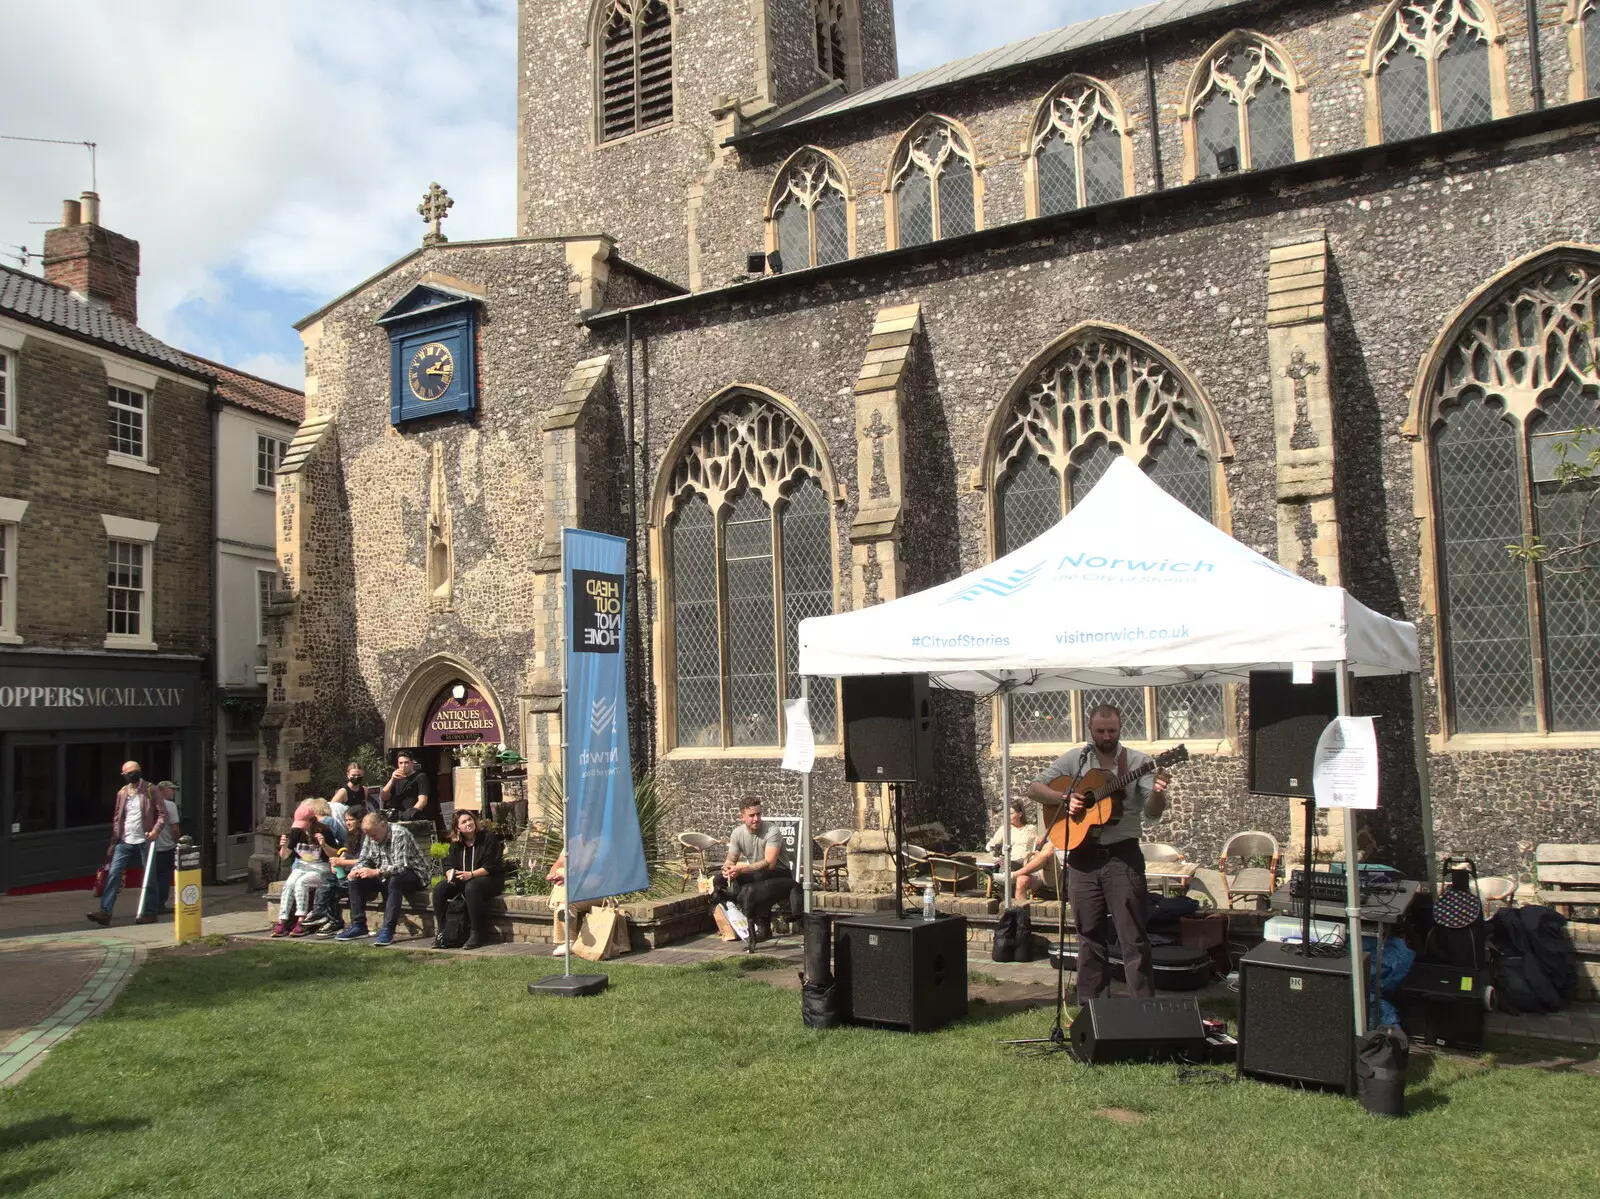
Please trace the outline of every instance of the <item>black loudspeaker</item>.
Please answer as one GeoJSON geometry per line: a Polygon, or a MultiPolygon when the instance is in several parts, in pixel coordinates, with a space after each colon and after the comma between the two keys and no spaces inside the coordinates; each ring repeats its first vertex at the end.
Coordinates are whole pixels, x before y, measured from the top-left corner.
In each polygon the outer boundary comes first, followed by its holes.
{"type": "Polygon", "coordinates": [[[1288,671],[1252,671],[1249,684],[1250,792],[1261,794],[1313,798],[1311,769],[1316,745],[1323,730],[1338,714],[1335,675],[1331,672],[1318,673],[1311,684],[1295,685],[1288,671]]]}
{"type": "Polygon", "coordinates": [[[1083,1004],[1070,1026],[1069,1035],[1072,1054],[1077,1060],[1097,1064],[1125,1061],[1155,1061],[1183,1058],[1197,1063],[1209,1059],[1204,1028],[1196,1001],[1191,999],[1117,997],[1092,999],[1083,1004]]]}
{"type": "Polygon", "coordinates": [[[940,916],[931,921],[887,915],[834,922],[834,970],[845,1020],[891,1026],[914,1032],[933,1030],[965,1016],[968,1008],[967,979],[967,930],[965,917],[940,916]]]}
{"type": "Polygon", "coordinates": [[[1474,1050],[1482,1048],[1486,1006],[1486,975],[1446,965],[1417,962],[1398,989],[1395,1000],[1402,1026],[1415,1042],[1474,1050]]]}
{"type": "Polygon", "coordinates": [[[1352,989],[1348,955],[1301,954],[1298,946],[1268,941],[1240,958],[1239,1073],[1254,1077],[1331,1088],[1353,1093],[1355,1064],[1352,989]]]}
{"type": "Polygon", "coordinates": [[[841,682],[845,769],[846,781],[867,783],[910,782],[932,779],[933,724],[927,675],[846,676],[841,682]]]}

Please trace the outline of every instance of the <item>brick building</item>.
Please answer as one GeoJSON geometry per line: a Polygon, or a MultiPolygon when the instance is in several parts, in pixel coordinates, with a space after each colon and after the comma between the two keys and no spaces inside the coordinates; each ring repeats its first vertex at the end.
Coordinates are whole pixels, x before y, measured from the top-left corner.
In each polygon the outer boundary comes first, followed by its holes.
{"type": "Polygon", "coordinates": [[[273,540],[275,467],[305,412],[301,393],[175,350],[138,327],[139,243],[101,225],[97,194],[64,204],[63,223],[45,234],[44,278],[0,267],[0,891],[91,876],[103,858],[120,763],[138,759],[150,779],[176,781],[185,830],[214,853],[219,874],[230,874],[229,847],[244,839],[232,865],[242,871],[261,798],[256,723],[265,704],[263,607],[277,576],[273,540]]]}
{"type": "MultiPolygon", "coordinates": [[[[571,523],[635,536],[640,637],[632,652],[635,759],[655,770],[686,827],[725,828],[742,793],[794,809],[796,782],[779,771],[782,696],[796,694],[794,629],[802,617],[880,602],[970,571],[1055,521],[1119,453],[1242,542],[1420,628],[1427,670],[1425,727],[1415,728],[1404,683],[1359,683],[1357,710],[1380,714],[1385,806],[1369,823],[1388,857],[1418,865],[1416,740],[1427,748],[1440,846],[1513,870],[1540,840],[1600,840],[1600,571],[1561,573],[1504,552],[1534,535],[1582,562],[1584,489],[1560,486],[1550,462],[1559,434],[1600,422],[1593,319],[1600,273],[1600,20],[1593,0],[1444,0],[1427,7],[1339,0],[1181,0],[1100,18],[902,79],[896,78],[891,0],[529,0],[520,13],[518,237],[452,244],[433,226],[422,247],[305,319],[308,413],[280,477],[279,554],[289,591],[270,634],[271,690],[264,747],[280,809],[359,739],[414,747],[447,688],[470,686],[539,775],[558,758],[560,624],[558,528],[571,523]]],[[[1199,685],[1118,692],[1132,742],[1191,746],[1164,837],[1203,859],[1245,827],[1289,835],[1288,805],[1248,794],[1244,688],[1199,685]]],[[[911,788],[912,818],[937,818],[972,843],[1000,809],[993,702],[943,695],[936,780],[911,788]]],[[[814,687],[814,723],[826,733],[813,786],[820,827],[876,823],[882,799],[844,783],[830,687],[814,687]]],[[[1017,778],[1081,735],[1086,696],[1018,705],[1017,778]]]]}

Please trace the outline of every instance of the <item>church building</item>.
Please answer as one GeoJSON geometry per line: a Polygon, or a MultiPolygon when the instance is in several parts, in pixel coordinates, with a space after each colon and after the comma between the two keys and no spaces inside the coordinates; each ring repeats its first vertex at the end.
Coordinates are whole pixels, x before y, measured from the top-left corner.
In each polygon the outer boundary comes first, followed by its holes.
{"type": "MultiPolygon", "coordinates": [[[[1420,870],[1419,761],[1430,775],[1439,849],[1473,855],[1483,871],[1515,872],[1540,841],[1600,842],[1600,510],[1593,481],[1566,478],[1600,419],[1600,11],[1595,0],[1174,0],[1094,19],[900,78],[892,0],[522,0],[519,19],[517,227],[500,240],[448,241],[442,188],[423,199],[423,245],[304,319],[307,415],[280,468],[278,597],[269,624],[269,706],[263,722],[269,803],[285,814],[362,743],[420,750],[435,776],[447,775],[463,726],[528,758],[526,797],[559,768],[562,644],[560,529],[574,525],[631,538],[635,637],[627,649],[635,764],[654,773],[680,827],[724,835],[747,794],[781,815],[799,809],[797,776],[781,772],[784,698],[798,695],[796,627],[803,618],[881,603],[976,569],[1059,521],[1119,455],[1243,544],[1420,629],[1426,697],[1419,724],[1405,680],[1358,680],[1354,710],[1379,716],[1383,806],[1365,822],[1383,857],[1420,870]]],[[[1209,864],[1230,834],[1256,828],[1290,839],[1289,803],[1250,793],[1246,687],[1197,684],[1039,697],[1015,704],[1013,779],[1001,780],[994,699],[939,693],[935,778],[908,788],[908,823],[934,820],[976,845],[1029,776],[1083,733],[1096,702],[1120,706],[1129,743],[1190,748],[1160,837],[1209,864]]],[[[835,684],[813,682],[816,828],[877,826],[884,797],[844,781],[835,684]]]]}

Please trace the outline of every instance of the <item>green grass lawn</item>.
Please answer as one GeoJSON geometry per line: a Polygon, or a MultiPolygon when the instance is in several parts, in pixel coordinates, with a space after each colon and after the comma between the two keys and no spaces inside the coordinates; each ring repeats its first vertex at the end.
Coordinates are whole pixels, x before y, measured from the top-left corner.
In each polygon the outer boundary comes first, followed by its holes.
{"type": "Polygon", "coordinates": [[[1458,1058],[1421,1059],[1407,1120],[1376,1120],[1345,1098],[1254,1083],[1180,1085],[1175,1066],[1103,1067],[1024,1057],[998,1041],[1045,1031],[1049,1013],[1006,1013],[978,1004],[964,1024],[922,1037],[857,1028],[815,1033],[801,1027],[798,995],[743,976],[734,962],[676,969],[608,963],[610,992],[581,1001],[527,995],[525,983],[560,966],[551,959],[434,957],[360,947],[271,945],[147,963],[111,1012],[77,1032],[20,1086],[0,1097],[0,1195],[419,1196],[547,1195],[1013,1197],[1098,1194],[1133,1196],[1593,1196],[1600,1192],[1600,1079],[1458,1058]]]}

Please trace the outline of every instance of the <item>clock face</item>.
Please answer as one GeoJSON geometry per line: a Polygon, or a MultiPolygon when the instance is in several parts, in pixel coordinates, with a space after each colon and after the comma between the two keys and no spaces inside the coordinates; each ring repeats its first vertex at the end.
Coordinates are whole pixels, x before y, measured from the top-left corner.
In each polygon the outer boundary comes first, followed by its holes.
{"type": "Polygon", "coordinates": [[[440,342],[430,342],[417,349],[411,358],[407,374],[409,386],[414,395],[424,401],[436,400],[445,394],[452,382],[455,371],[455,361],[449,348],[440,342]]]}

